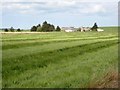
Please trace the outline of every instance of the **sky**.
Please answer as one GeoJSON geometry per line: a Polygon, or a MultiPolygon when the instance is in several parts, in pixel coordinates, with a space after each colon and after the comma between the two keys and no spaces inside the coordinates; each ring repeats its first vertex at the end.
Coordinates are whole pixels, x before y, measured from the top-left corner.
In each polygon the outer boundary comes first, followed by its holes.
{"type": "Polygon", "coordinates": [[[46,22],[56,25],[54,26],[66,27],[70,27],[68,26],[75,27],[79,27],[83,26],[92,27],[95,22],[97,22],[98,26],[117,26],[118,24],[118,0],[34,0],[34,3],[33,0],[26,0],[28,1],[22,0],[3,0],[0,4],[0,20],[2,24],[1,23],[0,28],[8,28],[12,27],[16,28],[29,29],[34,25],[41,24],[45,21],[48,21],[46,22]]]}

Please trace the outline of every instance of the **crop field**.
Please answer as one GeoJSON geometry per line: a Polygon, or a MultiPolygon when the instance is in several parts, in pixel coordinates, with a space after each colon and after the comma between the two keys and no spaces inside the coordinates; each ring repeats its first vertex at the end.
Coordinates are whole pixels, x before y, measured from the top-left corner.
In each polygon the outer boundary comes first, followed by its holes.
{"type": "Polygon", "coordinates": [[[112,74],[112,72],[117,72],[118,58],[118,34],[117,27],[104,27],[104,32],[73,32],[69,33],[63,32],[57,32],[35,33],[3,33],[2,36],[2,87],[5,88],[87,88],[92,87],[90,86],[96,87],[97,82],[104,80],[104,78],[108,73],[112,74]]]}

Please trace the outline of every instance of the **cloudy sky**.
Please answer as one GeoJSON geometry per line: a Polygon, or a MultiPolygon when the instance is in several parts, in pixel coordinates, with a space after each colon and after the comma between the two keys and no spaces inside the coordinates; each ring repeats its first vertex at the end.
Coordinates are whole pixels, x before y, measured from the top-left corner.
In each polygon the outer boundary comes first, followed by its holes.
{"type": "MultiPolygon", "coordinates": [[[[45,21],[45,20],[52,24],[62,26],[60,27],[67,26],[72,26],[76,27],[87,26],[91,26],[95,23],[93,22],[97,22],[99,26],[117,26],[118,24],[118,0],[33,0],[35,1],[31,0],[25,2],[25,0],[3,0],[0,6],[1,9],[2,8],[2,14],[0,14],[1,16],[0,21],[2,21],[2,26],[0,26],[1,27],[9,27],[13,26],[15,28],[19,28],[28,29],[32,27],[30,26],[36,25],[45,21]]],[[[1,10],[0,8],[0,12],[1,10]]]]}

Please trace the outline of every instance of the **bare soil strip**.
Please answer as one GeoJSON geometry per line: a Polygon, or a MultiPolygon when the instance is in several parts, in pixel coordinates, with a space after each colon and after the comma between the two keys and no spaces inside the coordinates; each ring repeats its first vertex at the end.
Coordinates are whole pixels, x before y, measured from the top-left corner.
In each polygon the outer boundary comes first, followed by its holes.
{"type": "MultiPolygon", "coordinates": [[[[89,87],[90,88],[119,88],[118,84],[119,86],[118,81],[119,81],[118,76],[118,72],[116,71],[113,71],[109,72],[104,76],[102,80],[97,81],[93,84],[92,85],[92,81],[89,87]]],[[[120,74],[119,75],[120,77],[120,74]]]]}

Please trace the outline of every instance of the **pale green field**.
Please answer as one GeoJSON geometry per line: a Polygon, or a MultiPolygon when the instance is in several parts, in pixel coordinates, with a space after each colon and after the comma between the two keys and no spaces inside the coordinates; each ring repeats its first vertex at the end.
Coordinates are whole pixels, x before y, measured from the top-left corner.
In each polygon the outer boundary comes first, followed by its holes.
{"type": "Polygon", "coordinates": [[[89,85],[97,80],[102,80],[104,76],[108,72],[112,70],[113,71],[117,71],[118,53],[118,34],[117,29],[116,27],[112,27],[110,28],[104,28],[105,32],[74,32],[70,33],[60,32],[42,33],[36,34],[14,34],[16,33],[8,34],[2,34],[2,45],[3,71],[3,87],[8,87],[15,88],[13,87],[27,88],[25,87],[34,88],[32,87],[41,88],[85,88],[89,87],[89,85]]]}

